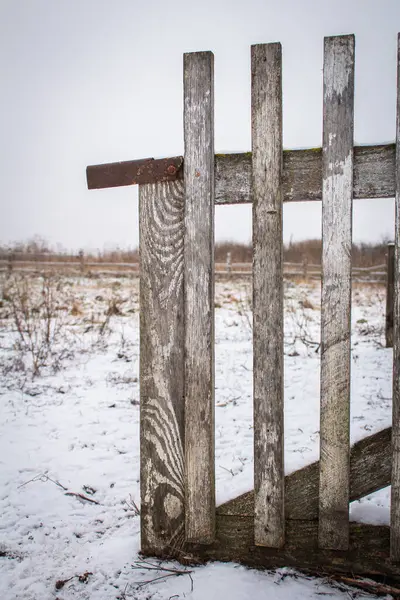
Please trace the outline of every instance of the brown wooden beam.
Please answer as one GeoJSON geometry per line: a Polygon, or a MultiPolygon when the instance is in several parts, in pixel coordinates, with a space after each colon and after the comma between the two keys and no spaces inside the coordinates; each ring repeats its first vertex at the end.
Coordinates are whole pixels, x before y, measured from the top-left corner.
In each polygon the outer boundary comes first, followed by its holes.
{"type": "MultiPolygon", "coordinates": [[[[350,458],[350,501],[356,500],[386,486],[390,485],[391,479],[391,427],[363,439],[352,446],[350,458]]],[[[286,517],[290,519],[318,519],[318,510],[319,462],[317,461],[285,477],[285,509],[286,517]]],[[[254,492],[251,491],[240,496],[217,507],[217,514],[223,515],[250,516],[254,515],[254,492]]]]}
{"type": "MultiPolygon", "coordinates": [[[[87,167],[87,180],[89,189],[96,189],[162,181],[171,181],[183,178],[183,157],[161,159],[148,159],[91,166],[87,167]]],[[[368,198],[389,198],[395,196],[395,144],[368,146],[354,146],[354,157],[353,192],[355,199],[368,198]]],[[[322,199],[322,148],[300,150],[283,150],[283,202],[313,201],[322,199]]],[[[251,172],[252,156],[250,152],[237,154],[215,154],[215,204],[252,203],[251,182],[251,172]]]]}
{"type": "MultiPolygon", "coordinates": [[[[384,198],[395,197],[395,144],[368,146],[354,146],[354,155],[353,192],[355,199],[368,198],[384,198]]],[[[283,150],[283,202],[314,201],[322,199],[322,148],[298,150],[283,150]]],[[[216,154],[216,181],[215,200],[216,204],[231,204],[252,202],[251,186],[251,153],[240,154],[216,154]]]]}
{"type": "Polygon", "coordinates": [[[88,189],[97,189],[149,183],[172,181],[183,178],[183,157],[179,157],[156,159],[152,158],[88,166],[86,172],[88,189]]]}
{"type": "Polygon", "coordinates": [[[349,524],[349,549],[345,551],[326,550],[318,548],[318,520],[285,520],[285,546],[279,549],[254,546],[254,523],[253,516],[242,517],[238,516],[217,515],[217,528],[216,541],[210,546],[186,544],[176,557],[180,559],[205,561],[210,560],[237,562],[253,567],[276,568],[284,566],[323,574],[339,572],[366,576],[371,575],[388,575],[394,580],[400,581],[400,564],[390,561],[389,542],[389,527],[354,523],[349,524]]]}

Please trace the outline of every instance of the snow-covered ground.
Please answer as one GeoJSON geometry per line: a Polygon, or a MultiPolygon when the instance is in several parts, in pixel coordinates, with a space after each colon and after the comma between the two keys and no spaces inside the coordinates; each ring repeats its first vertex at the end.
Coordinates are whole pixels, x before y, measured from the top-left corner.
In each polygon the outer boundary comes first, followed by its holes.
{"type": "MultiPolygon", "coordinates": [[[[91,599],[105,600],[129,598],[163,600],[175,598],[198,600],[226,597],[235,600],[250,598],[315,598],[326,594],[335,599],[347,595],[320,579],[307,579],[287,569],[270,574],[231,564],[211,564],[204,567],[185,567],[171,563],[168,568],[192,571],[182,576],[139,565],[139,518],[135,509],[139,502],[139,332],[138,280],[63,279],[46,289],[36,279],[10,287],[4,279],[0,282],[0,371],[0,599],[5,600],[91,599]],[[49,329],[37,328],[38,313],[50,307],[49,329]],[[32,353],[27,350],[30,340],[17,332],[19,314],[21,332],[24,318],[28,318],[32,353]],[[50,339],[51,356],[46,355],[47,347],[42,335],[50,339]],[[172,576],[145,584],[140,583],[164,575],[172,576]],[[32,356],[39,372],[32,378],[32,356]]],[[[216,286],[216,475],[218,504],[252,488],[253,427],[252,422],[252,359],[250,297],[249,282],[218,282],[216,286]]],[[[285,460],[288,473],[319,458],[319,349],[320,292],[318,284],[285,285],[285,460]]],[[[384,288],[364,285],[353,290],[351,437],[353,442],[391,424],[391,351],[384,348],[384,288]]],[[[388,524],[390,492],[387,488],[350,506],[352,520],[388,524]]]]}

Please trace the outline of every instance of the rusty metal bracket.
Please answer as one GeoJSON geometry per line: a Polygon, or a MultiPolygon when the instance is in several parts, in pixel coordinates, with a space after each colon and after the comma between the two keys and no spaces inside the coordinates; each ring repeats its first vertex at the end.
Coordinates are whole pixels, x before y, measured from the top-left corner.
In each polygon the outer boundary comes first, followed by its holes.
{"type": "Polygon", "coordinates": [[[178,157],[158,159],[152,158],[88,166],[86,172],[88,189],[98,189],[131,185],[152,183],[159,182],[172,181],[183,178],[183,156],[178,157]]]}

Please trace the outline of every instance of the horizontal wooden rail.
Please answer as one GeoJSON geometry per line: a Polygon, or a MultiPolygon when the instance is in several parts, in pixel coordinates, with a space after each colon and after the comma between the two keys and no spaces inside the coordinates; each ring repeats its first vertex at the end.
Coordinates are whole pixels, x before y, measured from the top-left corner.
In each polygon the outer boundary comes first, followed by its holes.
{"type": "MultiPolygon", "coordinates": [[[[82,263],[78,261],[52,261],[20,260],[11,261],[12,266],[15,268],[32,265],[32,267],[44,267],[48,266],[53,267],[74,267],[81,268],[82,263]]],[[[103,262],[84,262],[84,267],[125,267],[135,269],[139,269],[139,263],[125,263],[103,262]]],[[[0,265],[7,265],[10,261],[0,260],[0,265]]]]}
{"type": "MultiPolygon", "coordinates": [[[[43,266],[49,265],[54,266],[75,266],[79,267],[81,263],[80,261],[60,260],[41,260],[39,261],[34,259],[28,260],[21,260],[17,259],[11,261],[14,266],[29,264],[43,266]]],[[[84,266],[103,267],[122,267],[139,268],[139,262],[117,262],[109,261],[105,262],[101,261],[84,261],[84,266]]],[[[374,275],[377,269],[382,269],[386,273],[386,264],[381,264],[368,267],[352,266],[352,272],[372,272],[374,275]]],[[[240,263],[232,262],[231,264],[232,268],[242,268],[252,270],[252,262],[246,262],[240,263]]],[[[294,267],[302,267],[302,262],[283,262],[285,268],[294,267]]],[[[308,264],[308,269],[320,270],[322,265],[314,264],[308,264]]],[[[226,268],[226,263],[215,263],[216,270],[221,270],[226,268]]],[[[10,261],[2,259],[0,259],[0,265],[7,265],[10,261]]]]}
{"type": "Polygon", "coordinates": [[[388,576],[399,582],[399,572],[398,563],[390,561],[389,544],[389,527],[385,526],[350,523],[349,532],[349,552],[344,552],[339,555],[337,551],[318,549],[318,520],[299,521],[287,519],[285,525],[285,546],[281,548],[267,548],[254,545],[254,516],[241,517],[221,515],[217,514],[217,538],[213,545],[205,546],[187,544],[176,552],[177,561],[182,558],[182,552],[194,562],[216,561],[241,563],[250,567],[274,569],[281,567],[291,567],[304,570],[314,574],[331,573],[335,574],[342,573],[365,576],[370,574],[388,576]]]}
{"type": "MultiPolygon", "coordinates": [[[[382,198],[395,197],[395,145],[391,144],[370,146],[354,146],[354,157],[353,192],[355,199],[370,198],[382,198]]],[[[322,200],[322,148],[301,150],[287,150],[283,152],[283,202],[291,202],[322,200]]],[[[234,154],[216,155],[216,187],[215,198],[216,204],[226,204],[247,203],[252,202],[251,191],[251,152],[242,154],[234,154]]]]}
{"type": "MultiPolygon", "coordinates": [[[[0,272],[12,271],[21,272],[30,272],[43,269],[50,269],[54,270],[71,269],[79,271],[92,270],[104,274],[131,273],[137,275],[139,271],[139,262],[99,262],[78,260],[74,261],[68,260],[64,261],[58,260],[32,260],[0,259],[0,272]]],[[[285,277],[302,277],[306,279],[319,279],[321,275],[321,266],[316,264],[308,264],[305,271],[303,263],[285,262],[283,264],[285,277]]],[[[366,282],[384,281],[387,274],[386,265],[381,264],[368,267],[352,267],[353,281],[366,282]],[[379,278],[371,280],[372,276],[379,278]]],[[[252,275],[252,263],[215,263],[215,274],[221,276],[247,277],[252,275]]]]}
{"type": "MultiPolygon", "coordinates": [[[[32,264],[38,265],[65,266],[81,266],[81,261],[57,260],[35,260],[37,259],[23,260],[17,259],[11,261],[13,265],[32,264]]],[[[116,262],[110,261],[106,262],[98,261],[84,261],[84,266],[102,267],[100,266],[111,267],[122,267],[139,268],[139,262],[116,262]]],[[[353,272],[373,272],[375,275],[375,271],[379,269],[386,273],[386,264],[381,264],[368,267],[352,266],[353,272]]],[[[240,263],[232,262],[230,266],[237,268],[252,269],[252,262],[246,262],[240,263]]],[[[284,267],[302,267],[302,262],[284,262],[284,267]]],[[[308,264],[306,268],[311,269],[320,270],[322,265],[314,264],[308,264]]],[[[225,269],[226,267],[226,263],[215,263],[216,270],[225,269]]],[[[9,264],[10,260],[0,259],[0,265],[4,265],[9,264]]]]}
{"type": "MultiPolygon", "coordinates": [[[[384,144],[367,146],[354,146],[353,194],[355,199],[370,198],[389,198],[395,196],[395,144],[384,144]]],[[[130,185],[140,183],[180,179],[183,175],[183,157],[173,157],[159,160],[147,159],[140,161],[129,161],[104,165],[88,166],[87,175],[89,189],[130,185]]],[[[322,199],[322,148],[295,150],[283,150],[283,202],[313,201],[322,199]]],[[[215,154],[215,204],[235,204],[252,202],[251,188],[252,162],[252,153],[215,154]]]]}

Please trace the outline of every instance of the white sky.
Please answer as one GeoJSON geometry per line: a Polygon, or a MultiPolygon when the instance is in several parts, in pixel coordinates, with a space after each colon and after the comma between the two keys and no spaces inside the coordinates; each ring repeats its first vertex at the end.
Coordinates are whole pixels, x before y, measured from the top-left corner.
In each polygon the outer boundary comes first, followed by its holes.
{"type": "MultiPolygon", "coordinates": [[[[250,44],[281,41],[283,49],[284,147],[321,146],[322,131],[322,58],[324,36],[348,33],[356,34],[355,143],[378,143],[395,140],[395,125],[397,32],[400,28],[400,0],[203,0],[199,2],[176,0],[0,0],[0,71],[2,90],[0,97],[0,243],[26,239],[38,233],[52,244],[61,243],[67,248],[102,248],[107,245],[136,246],[138,242],[137,187],[128,187],[88,192],[84,171],[88,164],[183,154],[182,95],[182,54],[189,51],[212,50],[215,56],[215,151],[250,150],[250,44]]],[[[390,200],[354,201],[354,240],[377,241],[394,233],[394,201],[390,200]]],[[[284,240],[320,237],[320,202],[284,206],[284,240]]],[[[216,211],[216,240],[251,241],[251,205],[235,207],[220,206],[216,211]]]]}

